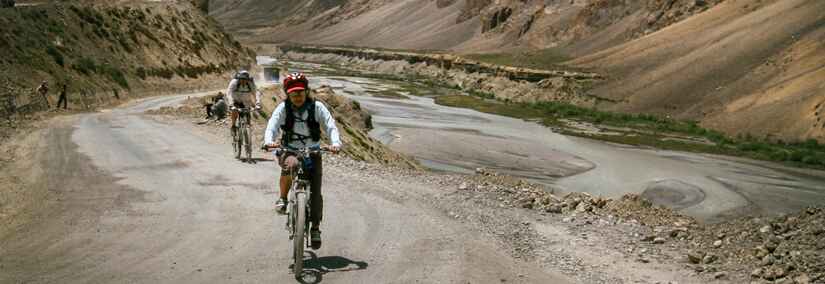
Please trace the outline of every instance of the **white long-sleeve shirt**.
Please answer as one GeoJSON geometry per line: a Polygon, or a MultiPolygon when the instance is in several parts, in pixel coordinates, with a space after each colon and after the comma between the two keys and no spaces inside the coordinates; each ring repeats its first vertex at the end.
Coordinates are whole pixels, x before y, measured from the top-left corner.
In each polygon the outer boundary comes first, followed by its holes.
{"type": "MultiPolygon", "coordinates": [[[[315,119],[320,125],[326,129],[326,132],[331,141],[332,146],[341,146],[340,136],[334,118],[324,104],[319,101],[315,101],[315,119]]],[[[284,102],[281,102],[273,112],[269,120],[264,136],[264,142],[267,144],[273,143],[274,139],[277,139],[282,127],[286,122],[286,107],[284,102]]],[[[295,122],[293,128],[293,133],[305,136],[310,136],[310,132],[308,124],[308,111],[305,107],[302,111],[296,112],[295,122]]],[[[320,140],[311,142],[312,138],[307,138],[308,144],[297,139],[291,139],[290,144],[285,146],[295,148],[311,147],[320,145],[320,140]]]]}
{"type": "Polygon", "coordinates": [[[227,90],[227,102],[229,106],[234,106],[235,101],[239,101],[243,103],[246,107],[252,107],[255,105],[260,104],[261,94],[258,90],[253,80],[248,80],[248,84],[239,84],[239,79],[233,79],[230,83],[227,90]],[[253,95],[255,99],[254,104],[252,101],[253,95]]]}

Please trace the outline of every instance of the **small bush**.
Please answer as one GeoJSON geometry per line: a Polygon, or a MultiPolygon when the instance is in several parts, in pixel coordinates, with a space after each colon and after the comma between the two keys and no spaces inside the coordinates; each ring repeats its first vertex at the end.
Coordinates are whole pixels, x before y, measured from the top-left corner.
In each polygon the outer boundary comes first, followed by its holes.
{"type": "Polygon", "coordinates": [[[65,62],[64,63],[64,58],[61,52],[54,46],[48,46],[46,50],[47,53],[54,59],[55,63],[56,63],[61,66],[64,66],[65,62]]]}
{"type": "Polygon", "coordinates": [[[138,67],[136,70],[136,75],[143,80],[145,80],[148,74],[147,73],[146,69],[143,67],[138,67]]]}
{"type": "Polygon", "coordinates": [[[77,62],[72,65],[72,68],[86,75],[97,72],[97,65],[95,61],[93,59],[84,57],[80,59],[77,62]]]}
{"type": "Polygon", "coordinates": [[[118,68],[109,68],[108,67],[107,72],[111,79],[117,83],[119,85],[124,88],[129,89],[130,87],[124,73],[118,68]]]}

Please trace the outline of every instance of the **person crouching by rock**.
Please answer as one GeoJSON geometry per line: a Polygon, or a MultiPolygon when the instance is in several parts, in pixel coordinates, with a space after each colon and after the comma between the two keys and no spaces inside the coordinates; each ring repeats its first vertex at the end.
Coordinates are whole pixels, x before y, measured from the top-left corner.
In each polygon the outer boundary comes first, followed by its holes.
{"type": "Polygon", "coordinates": [[[226,117],[227,109],[227,105],[224,98],[224,96],[221,92],[217,97],[214,98],[215,101],[212,107],[212,114],[215,116],[216,120],[220,120],[225,118],[226,117]]]}
{"type": "Polygon", "coordinates": [[[204,104],[206,112],[206,119],[214,118],[218,120],[225,118],[226,114],[226,103],[224,99],[224,94],[219,92],[216,96],[212,97],[212,101],[208,103],[204,104]]]}

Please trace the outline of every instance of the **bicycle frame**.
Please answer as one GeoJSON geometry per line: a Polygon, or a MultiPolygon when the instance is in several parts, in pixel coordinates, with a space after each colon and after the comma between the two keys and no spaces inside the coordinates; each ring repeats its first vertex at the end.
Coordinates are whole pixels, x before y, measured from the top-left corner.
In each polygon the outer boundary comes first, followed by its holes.
{"type": "Polygon", "coordinates": [[[299,164],[296,170],[291,172],[292,182],[288,195],[286,231],[287,230],[289,234],[289,239],[293,241],[293,269],[296,279],[299,279],[301,273],[303,268],[303,253],[305,247],[311,248],[309,240],[309,232],[312,224],[310,220],[311,212],[311,181],[306,176],[304,168],[308,159],[312,159],[311,155],[315,153],[320,153],[322,149],[305,148],[300,150],[287,149],[283,154],[291,153],[295,154],[299,160],[299,164]],[[299,222],[303,217],[303,225],[299,222]],[[299,212],[304,212],[303,216],[299,212]]]}
{"type": "MultiPolygon", "coordinates": [[[[295,197],[299,194],[304,194],[307,198],[307,204],[310,204],[311,193],[310,180],[304,178],[304,159],[311,159],[310,154],[317,152],[309,148],[301,150],[287,150],[287,152],[291,152],[297,154],[300,163],[295,171],[290,174],[292,181],[288,195],[287,215],[289,216],[287,219],[286,229],[290,234],[290,241],[294,235],[294,214],[291,214],[297,210],[301,210],[297,206],[295,197]]],[[[310,222],[308,218],[306,222],[305,230],[309,231],[310,222]]],[[[307,212],[306,216],[310,216],[310,207],[308,207],[303,209],[307,212]]]]}
{"type": "Polygon", "coordinates": [[[238,157],[242,156],[243,150],[246,150],[246,162],[255,163],[251,156],[252,149],[251,142],[252,137],[250,133],[251,123],[251,109],[247,107],[235,110],[232,112],[238,115],[233,126],[237,126],[235,133],[233,133],[233,151],[238,157]]]}

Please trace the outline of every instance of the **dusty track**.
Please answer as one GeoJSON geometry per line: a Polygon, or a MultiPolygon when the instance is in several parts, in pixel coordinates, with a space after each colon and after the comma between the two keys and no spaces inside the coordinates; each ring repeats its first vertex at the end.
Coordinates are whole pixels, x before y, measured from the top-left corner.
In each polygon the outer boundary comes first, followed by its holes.
{"type": "MultiPolygon", "coordinates": [[[[46,196],[31,222],[0,236],[0,282],[74,283],[79,282],[139,283],[222,282],[264,282],[289,283],[289,249],[281,218],[273,215],[274,181],[278,173],[278,167],[265,157],[256,165],[239,164],[230,157],[228,146],[177,125],[159,122],[142,114],[144,110],[174,103],[186,96],[150,99],[108,112],[59,118],[35,135],[40,135],[30,187],[34,191],[47,191],[46,196]]],[[[360,283],[498,283],[502,282],[557,283],[569,282],[564,277],[512,258],[491,240],[479,235],[465,225],[446,216],[412,192],[432,192],[436,188],[420,184],[401,184],[388,180],[364,180],[335,165],[331,157],[325,178],[325,199],[324,248],[307,257],[307,282],[360,283]]]]}

